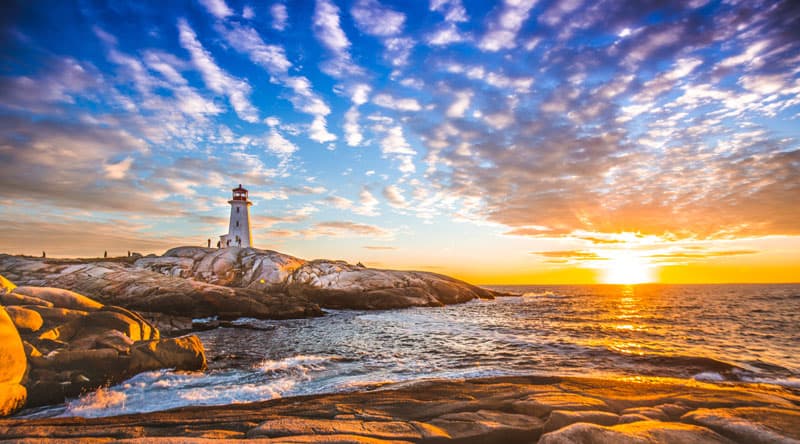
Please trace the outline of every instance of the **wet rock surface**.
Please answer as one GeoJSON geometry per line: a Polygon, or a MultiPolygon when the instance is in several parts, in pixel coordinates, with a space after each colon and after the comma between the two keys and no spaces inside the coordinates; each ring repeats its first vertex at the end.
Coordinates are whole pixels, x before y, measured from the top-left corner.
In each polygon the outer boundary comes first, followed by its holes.
{"type": "Polygon", "coordinates": [[[4,292],[0,309],[0,392],[0,414],[7,415],[20,408],[59,403],[72,396],[126,379],[140,372],[168,368],[183,370],[201,370],[206,368],[205,352],[198,338],[193,336],[161,340],[159,330],[137,313],[121,307],[103,304],[81,294],[57,288],[21,286],[15,288],[12,283],[4,292]]]}
{"type": "Polygon", "coordinates": [[[98,418],[61,418],[28,420],[0,419],[0,437],[31,442],[51,442],[80,439],[89,442],[199,442],[248,440],[252,442],[367,443],[407,442],[429,443],[446,442],[479,443],[591,443],[595,442],[664,443],[798,442],[800,397],[785,389],[773,386],[732,384],[718,385],[657,378],[632,381],[530,376],[526,377],[501,377],[465,380],[436,380],[385,387],[374,391],[288,398],[248,404],[184,408],[161,412],[98,418]],[[652,419],[628,409],[663,414],[662,420],[652,419]],[[535,408],[520,412],[520,405],[530,406],[539,396],[543,399],[535,408]]]}
{"type": "MultiPolygon", "coordinates": [[[[285,319],[322,315],[320,307],[343,309],[386,309],[416,306],[437,306],[465,302],[477,298],[492,299],[497,293],[439,274],[424,272],[373,269],[340,261],[320,260],[308,261],[273,251],[250,248],[213,249],[194,247],[180,247],[169,250],[163,255],[126,260],[50,259],[0,255],[0,273],[19,285],[46,286],[68,289],[88,296],[98,301],[144,312],[152,312],[182,317],[202,317],[217,316],[222,319],[249,317],[264,319],[285,319]]],[[[83,310],[91,309],[76,302],[64,308],[83,310]]],[[[34,291],[22,291],[20,295],[34,295],[34,291]]],[[[53,296],[41,300],[51,301],[53,296]]]]}

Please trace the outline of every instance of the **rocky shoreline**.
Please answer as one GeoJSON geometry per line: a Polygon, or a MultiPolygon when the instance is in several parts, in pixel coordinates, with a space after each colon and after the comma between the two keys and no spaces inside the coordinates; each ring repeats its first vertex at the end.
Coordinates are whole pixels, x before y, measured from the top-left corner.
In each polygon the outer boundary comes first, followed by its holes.
{"type": "Polygon", "coordinates": [[[321,316],[323,308],[346,309],[390,309],[417,306],[438,306],[465,302],[477,298],[490,299],[499,294],[443,275],[426,272],[373,269],[340,261],[322,260],[308,261],[274,251],[245,248],[214,249],[194,247],[177,247],[159,256],[103,260],[95,259],[50,259],[15,256],[0,254],[0,274],[19,285],[56,287],[75,291],[104,303],[124,307],[131,310],[185,318],[216,317],[229,320],[244,317],[263,319],[283,319],[321,316]]]}
{"type": "Polygon", "coordinates": [[[339,261],[307,261],[277,252],[250,248],[215,249],[179,246],[159,256],[100,259],[51,259],[0,255],[0,358],[3,362],[0,378],[0,416],[8,415],[22,408],[61,403],[67,398],[127,379],[140,372],[159,369],[204,370],[207,363],[203,346],[196,336],[176,337],[199,330],[234,325],[230,321],[240,318],[283,319],[322,316],[322,308],[382,309],[453,304],[477,298],[493,298],[497,293],[446,276],[423,272],[372,269],[339,261]],[[192,318],[208,318],[207,322],[197,323],[192,318]]]}
{"type": "Polygon", "coordinates": [[[22,408],[61,403],[70,397],[127,379],[136,374],[146,371],[170,368],[180,370],[204,370],[206,366],[205,350],[198,337],[194,335],[168,339],[162,338],[157,327],[134,312],[118,306],[106,305],[80,294],[59,288],[18,286],[0,276],[0,387],[0,416],[8,415],[22,408]]]}
{"type": "Polygon", "coordinates": [[[159,412],[98,418],[0,419],[0,437],[25,443],[83,442],[209,442],[249,440],[253,442],[310,443],[427,443],[450,442],[475,443],[574,443],[607,442],[643,443],[662,442],[700,443],[791,443],[800,440],[800,396],[775,386],[732,384],[720,385],[660,378],[619,380],[529,376],[525,377],[500,377],[464,380],[431,380],[385,387],[369,391],[287,398],[255,403],[207,407],[189,407],[159,412]]]}

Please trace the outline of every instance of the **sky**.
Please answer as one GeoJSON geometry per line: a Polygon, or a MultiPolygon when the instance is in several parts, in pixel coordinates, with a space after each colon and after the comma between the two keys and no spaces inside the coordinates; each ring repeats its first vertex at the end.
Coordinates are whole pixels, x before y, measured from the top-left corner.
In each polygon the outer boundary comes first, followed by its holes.
{"type": "Polygon", "coordinates": [[[204,245],[227,231],[231,190],[241,183],[250,192],[254,245],[305,258],[341,259],[381,268],[418,269],[448,274],[480,284],[635,282],[799,282],[800,268],[800,3],[789,1],[609,1],[323,0],[73,1],[3,2],[0,10],[0,252],[65,257],[159,253],[178,245],[204,245]]]}

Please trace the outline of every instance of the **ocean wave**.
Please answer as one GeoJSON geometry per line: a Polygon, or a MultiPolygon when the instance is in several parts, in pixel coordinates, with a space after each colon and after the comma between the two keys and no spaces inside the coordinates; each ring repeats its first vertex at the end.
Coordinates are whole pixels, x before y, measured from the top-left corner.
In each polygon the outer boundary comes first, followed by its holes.
{"type": "Polygon", "coordinates": [[[298,355],[276,360],[266,359],[255,365],[255,368],[263,372],[282,372],[296,370],[303,372],[318,370],[323,370],[325,367],[323,363],[341,361],[345,359],[340,356],[332,355],[327,356],[321,355],[298,355]]]}
{"type": "Polygon", "coordinates": [[[559,299],[568,297],[566,295],[562,295],[555,293],[551,291],[536,291],[532,292],[526,292],[522,293],[521,297],[532,298],[557,298],[559,299]]]}
{"type": "Polygon", "coordinates": [[[716,372],[702,372],[693,376],[692,379],[701,381],[720,382],[725,381],[725,377],[720,374],[716,372]]]}
{"type": "Polygon", "coordinates": [[[80,416],[84,417],[105,416],[107,411],[124,411],[127,395],[123,392],[114,390],[107,388],[101,388],[97,390],[79,398],[68,402],[66,408],[67,416],[80,416]]]}

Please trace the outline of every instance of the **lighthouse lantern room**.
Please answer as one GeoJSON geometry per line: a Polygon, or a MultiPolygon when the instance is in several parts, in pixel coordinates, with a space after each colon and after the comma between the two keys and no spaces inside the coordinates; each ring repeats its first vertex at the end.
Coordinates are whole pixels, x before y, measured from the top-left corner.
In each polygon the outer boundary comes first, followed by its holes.
{"type": "Polygon", "coordinates": [[[231,205],[231,209],[228,234],[220,236],[220,248],[235,247],[252,247],[252,239],[249,208],[252,204],[248,197],[248,190],[243,188],[240,183],[237,188],[233,189],[233,198],[227,202],[231,205]]]}

